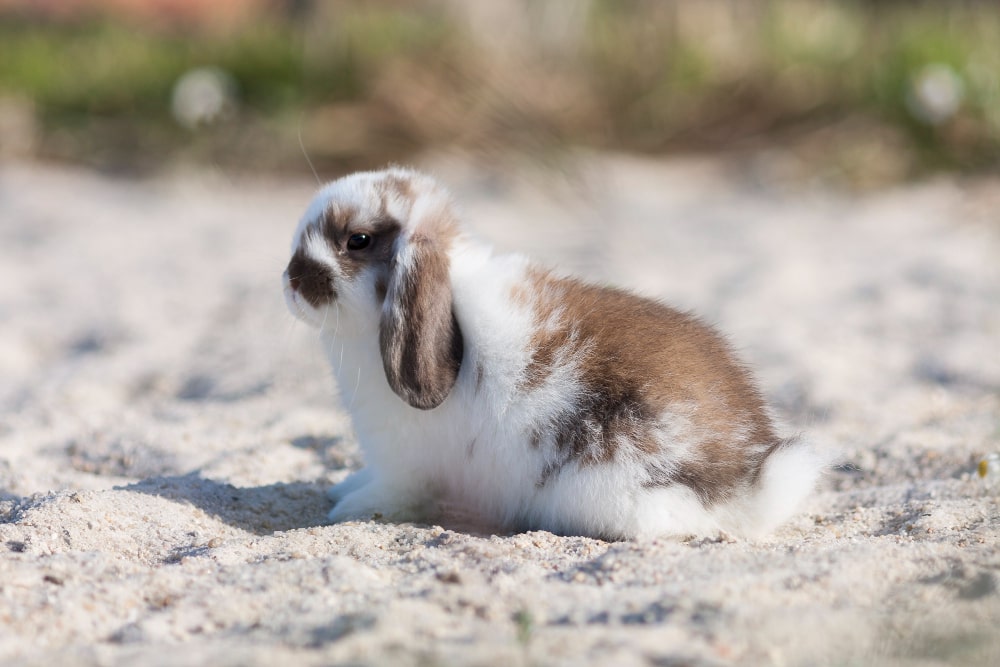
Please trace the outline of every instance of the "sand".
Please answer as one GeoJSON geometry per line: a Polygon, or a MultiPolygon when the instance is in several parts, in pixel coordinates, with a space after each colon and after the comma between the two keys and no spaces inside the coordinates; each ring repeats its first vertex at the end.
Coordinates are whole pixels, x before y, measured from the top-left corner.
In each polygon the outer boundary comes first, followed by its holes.
{"type": "Polygon", "coordinates": [[[278,286],[292,231],[316,184],[300,179],[235,177],[207,170],[135,181],[56,166],[0,163],[0,665],[333,665],[689,665],[1000,664],[1000,472],[983,480],[974,472],[980,457],[1000,449],[1000,180],[940,178],[879,192],[850,194],[783,178],[773,159],[739,165],[714,159],[645,160],[619,156],[583,156],[555,172],[513,162],[488,170],[454,157],[423,160],[453,189],[472,228],[504,249],[522,251],[561,268],[634,289],[700,313],[723,328],[753,367],[786,428],[836,453],[838,462],[793,520],[766,539],[672,539],[615,543],[543,533],[489,535],[466,527],[376,523],[323,524],[329,507],[322,490],[361,463],[314,333],[286,313],[278,286]]]}

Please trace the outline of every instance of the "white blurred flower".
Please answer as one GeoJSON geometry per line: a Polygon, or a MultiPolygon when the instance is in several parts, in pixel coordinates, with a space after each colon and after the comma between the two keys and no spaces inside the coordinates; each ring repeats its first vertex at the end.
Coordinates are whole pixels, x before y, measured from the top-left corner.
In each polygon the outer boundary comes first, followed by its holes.
{"type": "Polygon", "coordinates": [[[171,108],[175,120],[181,125],[189,129],[194,129],[217,122],[235,111],[237,86],[235,80],[223,70],[213,67],[202,67],[186,71],[175,83],[172,92],[171,108]]]}
{"type": "Polygon", "coordinates": [[[925,66],[912,77],[906,101],[907,108],[914,117],[928,124],[939,125],[954,115],[961,106],[964,96],[964,84],[962,78],[949,65],[934,63],[925,66]]]}

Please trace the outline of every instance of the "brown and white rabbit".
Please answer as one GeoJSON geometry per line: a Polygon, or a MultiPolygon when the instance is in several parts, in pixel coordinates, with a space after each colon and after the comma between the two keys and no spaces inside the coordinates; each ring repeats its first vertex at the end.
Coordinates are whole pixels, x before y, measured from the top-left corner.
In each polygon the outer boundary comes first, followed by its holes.
{"type": "Polygon", "coordinates": [[[614,539],[718,532],[757,536],[784,521],[813,486],[823,464],[811,446],[777,437],[762,396],[723,338],[696,318],[627,292],[557,275],[519,255],[498,255],[463,231],[446,192],[427,176],[403,168],[349,175],[321,188],[295,231],[292,257],[283,276],[285,298],[293,315],[318,328],[363,452],[365,467],[330,489],[332,522],[383,517],[390,520],[432,518],[444,503],[496,525],[614,539]]]}

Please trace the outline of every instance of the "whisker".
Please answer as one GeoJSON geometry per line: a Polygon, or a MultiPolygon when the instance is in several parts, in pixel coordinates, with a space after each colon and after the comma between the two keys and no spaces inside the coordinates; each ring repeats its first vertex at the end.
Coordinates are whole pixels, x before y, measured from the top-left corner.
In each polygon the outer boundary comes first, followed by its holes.
{"type": "MultiPolygon", "coordinates": [[[[339,321],[340,311],[338,302],[333,303],[336,314],[335,319],[334,330],[330,338],[328,349],[326,350],[327,356],[339,388],[339,380],[342,368],[342,362],[343,342],[341,350],[341,362],[335,368],[333,364],[333,350],[337,339],[337,335],[339,331],[339,321]]],[[[329,309],[327,309],[326,314],[329,314],[329,309]]]]}
{"type": "MultiPolygon", "coordinates": [[[[340,313],[339,302],[335,302],[336,317],[335,322],[335,329],[333,337],[335,340],[339,332],[340,318],[340,313]]],[[[343,368],[343,362],[344,344],[342,341],[341,347],[340,358],[337,370],[338,376],[343,368]]]]}
{"type": "Polygon", "coordinates": [[[327,319],[329,313],[329,309],[328,308],[324,310],[324,316],[319,329],[320,329],[320,335],[322,335],[324,331],[327,319]]]}
{"type": "MultiPolygon", "coordinates": [[[[325,351],[330,364],[330,368],[333,372],[335,376],[339,378],[340,371],[340,367],[334,365],[333,358],[333,352],[339,329],[339,305],[334,301],[333,307],[336,311],[334,329],[332,333],[329,337],[329,343],[325,351]]],[[[324,329],[330,310],[327,306],[324,316],[323,326],[320,330],[324,329]]]]}
{"type": "Polygon", "coordinates": [[[349,405],[347,409],[347,413],[351,413],[352,408],[358,393],[360,385],[360,379],[361,369],[360,364],[358,367],[356,383],[352,397],[349,405]]]}
{"type": "Polygon", "coordinates": [[[317,185],[321,186],[322,184],[314,165],[307,152],[302,137],[302,118],[300,115],[298,127],[298,141],[303,155],[315,178],[317,185]]]}

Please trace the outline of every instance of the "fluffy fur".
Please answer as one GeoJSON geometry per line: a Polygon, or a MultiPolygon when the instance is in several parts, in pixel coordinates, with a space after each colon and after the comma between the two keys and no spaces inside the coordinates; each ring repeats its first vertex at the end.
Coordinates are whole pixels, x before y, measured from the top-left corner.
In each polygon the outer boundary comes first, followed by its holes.
{"type": "Polygon", "coordinates": [[[291,260],[282,280],[290,312],[318,329],[362,449],[366,467],[330,489],[332,522],[380,517],[396,521],[433,518],[447,505],[494,525],[616,539],[725,531],[746,536],[765,533],[787,518],[812,487],[823,463],[800,441],[778,439],[760,393],[722,338],[697,319],[636,295],[553,274],[518,255],[497,255],[462,231],[447,193],[426,175],[396,168],[351,175],[328,184],[316,195],[295,231],[291,260]]]}

